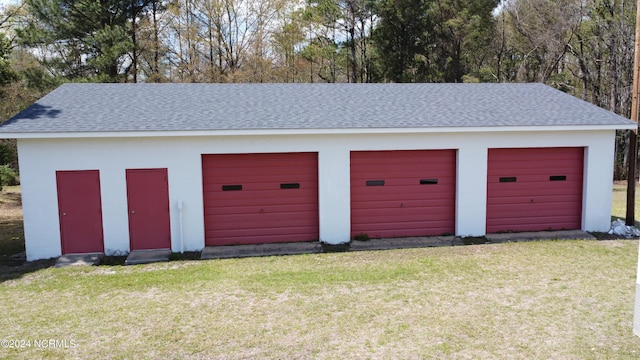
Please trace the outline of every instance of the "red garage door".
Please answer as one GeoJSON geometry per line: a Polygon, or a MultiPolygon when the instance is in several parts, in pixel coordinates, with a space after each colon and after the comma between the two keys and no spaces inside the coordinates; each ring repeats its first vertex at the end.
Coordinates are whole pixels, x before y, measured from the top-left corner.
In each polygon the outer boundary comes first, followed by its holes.
{"type": "Polygon", "coordinates": [[[488,155],[487,222],[487,233],[510,231],[531,231],[573,229],[581,229],[583,185],[584,148],[528,148],[526,149],[490,149],[488,155]]]}
{"type": "Polygon", "coordinates": [[[100,176],[98,170],[88,170],[84,171],[57,171],[56,175],[62,250],[62,254],[104,252],[103,240],[103,230],[100,185],[100,176]]]}
{"type": "Polygon", "coordinates": [[[244,154],[202,155],[205,228],[205,242],[206,246],[307,241],[317,240],[319,236],[317,153],[283,153],[279,154],[244,154]]]}
{"type": "Polygon", "coordinates": [[[351,236],[365,234],[372,238],[421,236],[454,233],[455,229],[456,154],[456,150],[430,150],[428,151],[372,151],[351,153],[351,236]]]}

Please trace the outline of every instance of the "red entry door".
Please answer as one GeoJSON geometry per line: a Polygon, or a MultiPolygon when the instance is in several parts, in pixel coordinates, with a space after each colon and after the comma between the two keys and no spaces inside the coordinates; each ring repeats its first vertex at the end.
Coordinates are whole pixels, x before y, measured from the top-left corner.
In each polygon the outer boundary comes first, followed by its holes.
{"type": "Polygon", "coordinates": [[[104,252],[103,240],[103,228],[101,206],[99,170],[87,170],[85,171],[57,171],[56,174],[61,242],[63,254],[83,253],[104,252]]]}
{"type": "Polygon", "coordinates": [[[168,180],[167,169],[127,169],[126,172],[129,226],[130,244],[131,251],[135,250],[156,249],[169,249],[171,245],[170,224],[170,214],[168,192],[168,180]]]}

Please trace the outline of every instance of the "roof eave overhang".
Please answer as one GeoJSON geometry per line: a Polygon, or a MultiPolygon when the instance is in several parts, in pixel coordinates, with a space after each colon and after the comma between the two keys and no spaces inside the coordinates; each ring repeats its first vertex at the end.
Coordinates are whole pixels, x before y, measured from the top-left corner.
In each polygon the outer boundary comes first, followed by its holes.
{"type": "Polygon", "coordinates": [[[625,130],[638,129],[637,124],[604,125],[577,125],[555,126],[512,126],[478,127],[440,127],[418,128],[358,128],[336,129],[257,129],[235,130],[205,130],[183,131],[111,131],[89,132],[30,132],[0,133],[0,139],[45,139],[68,138],[119,138],[164,137],[199,137],[222,136],[250,136],[299,135],[347,135],[376,134],[457,133],[500,132],[547,132],[570,131],[592,131],[625,130]]]}

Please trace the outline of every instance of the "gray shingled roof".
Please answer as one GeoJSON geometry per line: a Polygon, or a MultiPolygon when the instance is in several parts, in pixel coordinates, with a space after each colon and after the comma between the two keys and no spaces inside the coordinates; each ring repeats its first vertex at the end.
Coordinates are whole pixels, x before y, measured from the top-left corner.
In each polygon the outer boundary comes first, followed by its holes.
{"type": "Polygon", "coordinates": [[[65,84],[41,99],[0,127],[0,133],[112,132],[241,130],[407,128],[532,126],[579,126],[586,125],[629,126],[630,120],[542,84],[65,84]]]}

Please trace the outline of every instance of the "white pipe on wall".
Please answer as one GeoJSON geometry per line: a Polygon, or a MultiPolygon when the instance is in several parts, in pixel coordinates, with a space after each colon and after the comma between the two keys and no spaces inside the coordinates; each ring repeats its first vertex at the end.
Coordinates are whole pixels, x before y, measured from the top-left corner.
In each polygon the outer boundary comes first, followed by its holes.
{"type": "Polygon", "coordinates": [[[179,217],[180,237],[180,253],[184,253],[184,241],[183,220],[183,202],[182,200],[178,200],[177,205],[179,213],[179,217]]]}

